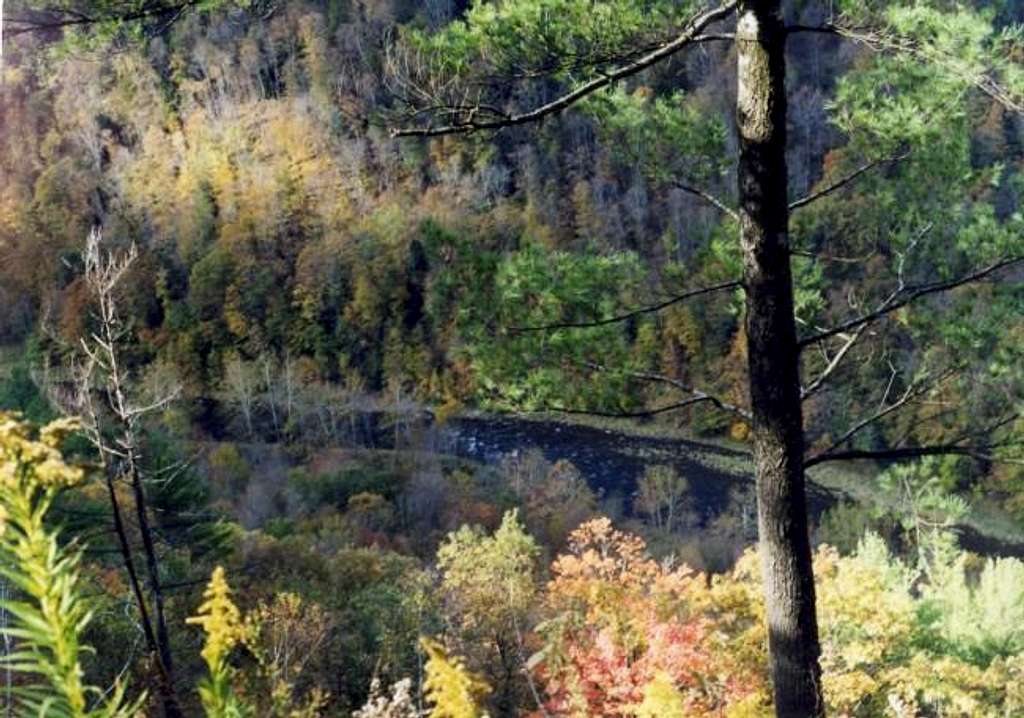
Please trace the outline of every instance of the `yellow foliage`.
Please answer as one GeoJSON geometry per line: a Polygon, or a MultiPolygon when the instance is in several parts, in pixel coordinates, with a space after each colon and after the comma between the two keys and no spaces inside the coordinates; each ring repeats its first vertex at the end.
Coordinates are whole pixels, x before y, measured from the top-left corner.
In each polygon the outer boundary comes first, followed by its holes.
{"type": "Polygon", "coordinates": [[[770,718],[775,715],[772,706],[772,700],[767,688],[759,688],[758,690],[732,704],[726,708],[723,714],[723,718],[770,718]]]}
{"type": "Polygon", "coordinates": [[[834,671],[877,665],[887,657],[885,652],[908,641],[913,626],[915,606],[909,593],[891,588],[879,568],[854,558],[841,558],[835,548],[823,547],[815,556],[815,569],[818,580],[819,623],[828,652],[823,658],[824,664],[834,671]]]}
{"type": "Polygon", "coordinates": [[[486,718],[486,713],[480,708],[480,701],[490,692],[490,688],[483,678],[468,671],[461,660],[456,657],[449,657],[441,644],[434,640],[424,637],[421,641],[421,646],[428,656],[424,686],[426,695],[429,701],[434,704],[429,714],[429,718],[486,718]]]}
{"type": "Polygon", "coordinates": [[[659,673],[645,686],[643,700],[635,709],[635,718],[685,718],[686,712],[683,696],[673,683],[670,677],[663,673],[659,673]]]}
{"type": "Polygon", "coordinates": [[[462,404],[457,397],[448,395],[443,403],[434,408],[434,414],[435,422],[439,425],[444,425],[449,418],[454,415],[462,408],[462,404]]]}
{"type": "Polygon", "coordinates": [[[130,704],[125,700],[125,686],[119,680],[107,697],[97,687],[86,685],[81,658],[86,649],[78,640],[92,618],[92,607],[81,591],[81,552],[58,541],[58,532],[47,527],[47,514],[61,490],[82,481],[84,470],[66,465],[59,448],[65,438],[80,426],[73,419],[60,419],[42,428],[36,437],[33,427],[20,419],[19,415],[0,412],[0,555],[4,577],[18,593],[17,602],[6,602],[10,612],[0,632],[5,640],[16,642],[16,651],[7,653],[2,663],[10,675],[17,674],[17,691],[8,695],[6,705],[8,715],[66,716],[70,718],[126,718],[136,714],[144,696],[130,704]]]}
{"type": "Polygon", "coordinates": [[[684,350],[685,354],[691,357],[700,355],[703,348],[704,342],[702,327],[689,308],[678,305],[669,309],[664,315],[662,328],[663,340],[663,363],[667,366],[673,365],[678,359],[678,349],[684,350]]]}
{"type": "Polygon", "coordinates": [[[765,653],[767,636],[760,580],[760,560],[756,550],[750,549],[742,555],[731,573],[712,577],[710,586],[706,585],[703,575],[696,579],[688,596],[693,613],[709,620],[713,629],[709,633],[711,640],[715,641],[715,652],[740,675],[767,675],[765,653]]]}
{"type": "Polygon", "coordinates": [[[747,441],[750,437],[750,426],[746,422],[738,421],[732,423],[730,427],[730,438],[736,441],[747,441]]]}

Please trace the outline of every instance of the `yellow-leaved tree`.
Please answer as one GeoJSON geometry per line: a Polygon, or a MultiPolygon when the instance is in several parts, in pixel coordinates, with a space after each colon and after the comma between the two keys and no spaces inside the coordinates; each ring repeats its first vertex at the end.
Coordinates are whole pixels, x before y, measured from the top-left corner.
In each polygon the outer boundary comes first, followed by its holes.
{"type": "Polygon", "coordinates": [[[207,718],[316,718],[329,699],[326,693],[313,689],[303,701],[295,698],[293,681],[327,634],[328,618],[317,605],[304,603],[300,597],[285,593],[271,604],[262,604],[245,617],[234,602],[224,569],[218,565],[213,571],[196,616],[187,619],[188,623],[201,626],[206,635],[202,656],[209,672],[199,685],[199,693],[207,718]],[[244,675],[228,661],[236,648],[244,648],[257,662],[256,675],[244,675]],[[242,698],[238,686],[257,686],[256,690],[242,698]]]}

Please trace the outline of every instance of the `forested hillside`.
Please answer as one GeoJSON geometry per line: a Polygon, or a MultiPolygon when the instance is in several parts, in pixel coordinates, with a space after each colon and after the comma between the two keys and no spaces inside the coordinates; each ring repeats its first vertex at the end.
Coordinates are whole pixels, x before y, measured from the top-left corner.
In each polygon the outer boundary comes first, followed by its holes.
{"type": "MultiPolygon", "coordinates": [[[[260,374],[269,361],[274,384],[288,371],[303,390],[324,382],[377,393],[392,387],[426,401],[533,409],[558,406],[621,412],[659,406],[666,389],[630,377],[628,371],[663,374],[742,403],[734,379],[745,359],[738,307],[728,291],[702,296],[617,325],[536,336],[515,329],[561,322],[591,322],[737,278],[738,258],[729,217],[684,187],[700,187],[731,203],[735,181],[728,88],[733,70],[726,45],[710,43],[590,102],[585,111],[552,118],[538,131],[427,141],[391,139],[385,113],[397,103],[388,72],[388,40],[398,26],[433,27],[450,19],[460,8],[287,2],[184,16],[152,39],[109,56],[87,46],[53,54],[50,38],[30,35],[6,49],[3,116],[3,336],[54,360],[76,343],[90,316],[78,255],[92,226],[101,224],[110,247],[136,242],[144,253],[128,279],[126,304],[135,326],[134,358],[150,373],[162,370],[182,383],[188,396],[231,398],[232,372],[260,374]]],[[[793,214],[797,315],[801,327],[832,326],[896,288],[956,277],[1000,257],[1019,229],[1020,115],[982,94],[942,122],[907,112],[938,113],[945,98],[914,98],[856,136],[844,134],[844,116],[872,111],[861,77],[844,74],[864,57],[839,39],[797,36],[790,40],[790,194],[797,201],[872,160],[880,165],[849,186],[793,214]]],[[[877,401],[892,375],[898,393],[922,374],[953,370],[944,395],[960,414],[949,426],[989,416],[998,393],[1012,394],[1019,342],[1019,295],[1004,283],[984,282],[948,315],[949,296],[922,303],[904,318],[877,326],[837,394],[820,394],[808,407],[815,440],[828,442],[877,401]]],[[[683,418],[704,430],[744,432],[703,411],[683,418]]],[[[808,2],[787,10],[794,24],[819,22],[823,8],[808,2]]],[[[928,409],[893,418],[895,437],[928,409]]]]}
{"type": "Polygon", "coordinates": [[[0,545],[7,682],[6,707],[51,716],[146,715],[440,717],[514,716],[1024,716],[1024,562],[968,553],[957,541],[965,524],[1005,555],[1024,539],[1024,6],[1010,0],[959,2],[600,0],[97,0],[7,0],[0,74],[0,405],[0,545]],[[456,420],[515,411],[549,433],[585,424],[640,468],[616,482],[526,442],[507,453],[467,449],[456,420]],[[699,483],[729,480],[716,507],[701,504],[699,483]],[[803,471],[822,498],[808,511],[803,471]]]}

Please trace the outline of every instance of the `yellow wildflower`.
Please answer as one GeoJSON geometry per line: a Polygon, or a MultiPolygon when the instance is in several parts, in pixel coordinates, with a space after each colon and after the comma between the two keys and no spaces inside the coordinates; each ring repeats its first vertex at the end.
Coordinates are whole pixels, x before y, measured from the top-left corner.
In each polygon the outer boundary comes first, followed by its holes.
{"type": "Polygon", "coordinates": [[[188,624],[200,625],[206,634],[206,642],[201,654],[213,672],[220,665],[234,646],[244,638],[245,632],[241,613],[230,597],[231,592],[222,567],[217,566],[204,593],[204,601],[200,606],[196,615],[187,619],[188,624]]]}
{"type": "Polygon", "coordinates": [[[0,483],[10,486],[28,477],[42,487],[61,488],[77,484],[85,477],[82,468],[67,465],[59,449],[61,439],[80,425],[73,419],[58,419],[40,430],[40,441],[33,440],[31,427],[15,413],[0,413],[0,483]]]}
{"type": "Polygon", "coordinates": [[[68,417],[55,420],[40,429],[39,436],[42,443],[54,449],[59,449],[64,440],[70,435],[82,428],[81,422],[76,417],[68,417]]]}
{"type": "Polygon", "coordinates": [[[28,438],[26,425],[20,419],[20,415],[16,413],[0,413],[0,445],[9,446],[14,443],[10,440],[16,439],[22,441],[28,438]]]}
{"type": "Polygon", "coordinates": [[[467,670],[461,659],[449,656],[441,644],[434,640],[424,637],[420,642],[429,659],[426,666],[426,678],[424,687],[427,697],[434,705],[429,714],[429,718],[487,718],[479,706],[480,701],[490,692],[490,688],[483,678],[467,670]]]}

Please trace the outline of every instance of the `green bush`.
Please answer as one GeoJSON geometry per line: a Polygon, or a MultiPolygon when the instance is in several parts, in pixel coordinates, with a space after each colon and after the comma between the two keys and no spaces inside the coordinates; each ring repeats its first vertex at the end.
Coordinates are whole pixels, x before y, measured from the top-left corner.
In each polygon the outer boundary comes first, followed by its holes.
{"type": "Polygon", "coordinates": [[[389,501],[393,501],[404,483],[403,477],[388,469],[360,464],[356,464],[332,473],[312,475],[303,470],[293,471],[289,477],[289,481],[298,493],[307,509],[313,511],[326,506],[332,506],[340,510],[346,509],[351,498],[358,494],[367,493],[376,494],[383,497],[389,501]]]}

